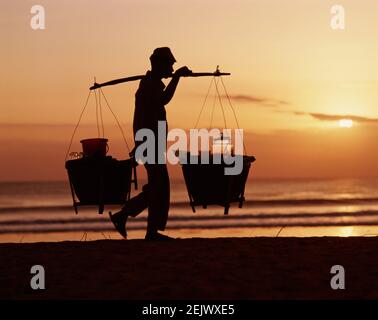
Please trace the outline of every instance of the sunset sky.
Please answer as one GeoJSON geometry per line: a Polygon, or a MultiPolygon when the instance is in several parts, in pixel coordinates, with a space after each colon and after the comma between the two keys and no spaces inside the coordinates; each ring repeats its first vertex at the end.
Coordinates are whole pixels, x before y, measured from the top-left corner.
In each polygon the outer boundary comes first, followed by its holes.
{"type": "MultiPolygon", "coordinates": [[[[70,138],[94,77],[100,82],[128,76],[143,74],[149,69],[149,57],[155,47],[170,46],[177,61],[175,67],[186,65],[195,72],[214,71],[218,64],[223,71],[233,74],[224,80],[238,116],[240,125],[245,131],[247,151],[258,158],[251,178],[341,178],[378,176],[378,43],[376,33],[378,29],[378,2],[371,0],[344,0],[336,2],[345,7],[345,30],[334,30],[329,26],[332,16],[330,11],[335,1],[313,0],[234,0],[195,1],[149,0],[95,0],[39,1],[46,13],[46,30],[33,30],[30,26],[32,1],[1,1],[0,8],[0,25],[2,73],[0,91],[1,102],[0,125],[1,160],[0,181],[25,180],[65,180],[64,158],[70,138]],[[348,122],[339,123],[341,119],[353,120],[348,122]]],[[[174,99],[167,107],[169,126],[188,129],[194,126],[211,79],[207,78],[187,78],[181,80],[174,99]]],[[[131,125],[137,81],[103,89],[131,144],[131,125]]],[[[110,142],[111,154],[120,158],[127,153],[121,140],[121,135],[110,113],[104,109],[105,130],[110,142]]],[[[78,140],[96,136],[94,100],[91,100],[82,124],[75,138],[73,149],[80,151],[78,140]]],[[[210,104],[203,115],[201,125],[208,127],[210,104]]],[[[176,169],[172,168],[173,177],[180,178],[176,169]]],[[[216,119],[221,126],[221,119],[219,109],[216,119]]]]}

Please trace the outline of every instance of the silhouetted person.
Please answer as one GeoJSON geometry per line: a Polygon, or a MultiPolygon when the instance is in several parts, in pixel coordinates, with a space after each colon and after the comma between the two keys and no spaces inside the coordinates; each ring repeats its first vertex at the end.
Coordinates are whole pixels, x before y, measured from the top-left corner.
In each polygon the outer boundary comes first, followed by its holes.
{"type": "MultiPolygon", "coordinates": [[[[135,217],[148,207],[148,217],[147,230],[145,239],[150,240],[167,240],[173,239],[157,231],[164,231],[167,223],[170,200],[170,189],[169,178],[166,164],[157,164],[157,159],[158,121],[166,121],[166,114],[165,105],[169,103],[175,92],[178,83],[181,76],[189,75],[192,72],[186,67],[179,68],[173,75],[173,65],[176,61],[173,55],[168,47],[156,48],[150,58],[151,64],[151,70],[146,73],[145,77],[141,80],[135,96],[135,108],[133,125],[134,139],[138,130],[146,128],[152,130],[155,135],[155,164],[144,163],[147,172],[148,184],[144,186],[141,193],[126,202],[125,206],[118,212],[114,214],[109,213],[112,222],[119,233],[125,238],[127,237],[126,226],[127,218],[130,216],[135,217]],[[165,87],[162,79],[172,76],[170,83],[165,87]]],[[[135,141],[136,148],[143,142],[135,141]]]]}

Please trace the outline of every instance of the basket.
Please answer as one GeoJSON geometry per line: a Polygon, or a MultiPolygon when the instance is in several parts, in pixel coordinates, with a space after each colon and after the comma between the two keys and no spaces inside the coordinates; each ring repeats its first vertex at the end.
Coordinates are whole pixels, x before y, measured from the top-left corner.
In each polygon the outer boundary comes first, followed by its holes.
{"type": "Polygon", "coordinates": [[[195,206],[201,206],[205,208],[209,205],[219,205],[225,208],[224,214],[228,214],[231,203],[235,202],[239,203],[239,207],[241,208],[245,199],[244,196],[244,191],[251,165],[256,159],[252,156],[239,156],[243,158],[243,167],[241,173],[237,175],[225,175],[225,168],[230,166],[223,161],[219,164],[213,164],[211,156],[210,158],[209,164],[201,164],[199,158],[193,163],[193,158],[199,156],[192,156],[188,153],[188,164],[182,163],[182,169],[189,197],[190,202],[193,212],[195,212],[195,206]]]}
{"type": "Polygon", "coordinates": [[[123,160],[119,160],[109,157],[90,157],[65,161],[73,198],[75,212],[77,213],[77,207],[85,205],[94,205],[99,206],[99,213],[103,213],[104,205],[123,204],[130,198],[131,183],[135,182],[132,178],[132,174],[135,163],[133,159],[123,160]]]}

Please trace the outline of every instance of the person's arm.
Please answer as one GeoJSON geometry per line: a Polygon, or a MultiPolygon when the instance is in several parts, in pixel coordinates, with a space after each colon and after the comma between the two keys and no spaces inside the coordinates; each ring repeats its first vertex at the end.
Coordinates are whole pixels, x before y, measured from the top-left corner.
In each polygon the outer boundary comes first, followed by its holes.
{"type": "Polygon", "coordinates": [[[165,105],[169,103],[172,98],[174,94],[181,76],[187,76],[191,74],[192,72],[186,66],[179,69],[173,74],[172,79],[164,91],[163,96],[163,104],[165,105]]]}

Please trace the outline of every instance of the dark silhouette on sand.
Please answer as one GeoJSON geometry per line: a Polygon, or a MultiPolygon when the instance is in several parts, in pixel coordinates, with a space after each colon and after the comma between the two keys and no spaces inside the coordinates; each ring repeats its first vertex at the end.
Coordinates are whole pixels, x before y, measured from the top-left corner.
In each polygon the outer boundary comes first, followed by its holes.
{"type": "MultiPolygon", "coordinates": [[[[187,67],[183,67],[177,70],[173,73],[173,65],[176,61],[171,51],[168,47],[156,48],[150,57],[151,65],[151,71],[148,71],[141,81],[135,96],[135,108],[133,126],[134,138],[136,133],[140,129],[146,128],[153,131],[155,135],[157,145],[158,121],[166,121],[166,114],[165,105],[169,103],[173,96],[181,76],[188,76],[192,73],[187,67]],[[172,78],[166,88],[162,80],[162,78],[172,78]]],[[[155,150],[155,164],[144,164],[147,171],[148,183],[142,189],[141,193],[127,201],[123,208],[118,212],[114,214],[109,212],[110,217],[117,231],[125,238],[127,237],[126,224],[129,216],[135,217],[148,207],[148,217],[147,230],[145,239],[150,240],[166,240],[173,239],[158,232],[164,231],[167,223],[170,200],[170,186],[168,173],[166,164],[157,164],[157,153],[158,149],[156,145],[155,150]]],[[[123,79],[119,79],[102,84],[95,84],[91,89],[99,87],[123,82],[123,79]]],[[[135,149],[143,142],[135,141],[135,149]]],[[[128,78],[124,79],[126,82],[128,78]]]]}

